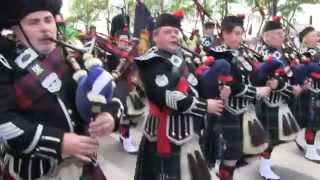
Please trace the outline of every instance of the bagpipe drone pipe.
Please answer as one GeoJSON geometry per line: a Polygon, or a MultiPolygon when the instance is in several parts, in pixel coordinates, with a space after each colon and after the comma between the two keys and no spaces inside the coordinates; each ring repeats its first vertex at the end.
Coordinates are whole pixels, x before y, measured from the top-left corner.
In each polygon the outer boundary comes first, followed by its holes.
{"type": "MultiPolygon", "coordinates": [[[[68,56],[67,55],[67,60],[75,72],[73,76],[78,85],[76,91],[76,106],[79,113],[86,126],[88,126],[91,121],[94,120],[97,115],[102,112],[107,111],[114,102],[112,102],[113,93],[115,86],[114,79],[111,74],[104,69],[101,62],[98,58],[94,58],[91,53],[95,45],[95,41],[93,39],[88,48],[76,47],[64,42],[51,39],[51,40],[64,47],[68,56]],[[80,58],[83,62],[85,69],[82,69],[77,60],[80,58]]],[[[83,180],[107,180],[99,164],[96,156],[91,158],[92,163],[85,163],[83,169],[83,173],[80,179],[83,180]]],[[[86,131],[87,135],[90,134],[86,131]]]]}

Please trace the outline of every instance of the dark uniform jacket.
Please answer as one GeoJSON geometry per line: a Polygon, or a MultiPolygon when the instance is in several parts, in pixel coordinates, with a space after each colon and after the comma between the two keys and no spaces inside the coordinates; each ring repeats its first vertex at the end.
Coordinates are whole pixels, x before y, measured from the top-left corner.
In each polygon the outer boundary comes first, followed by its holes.
{"type": "MultiPolygon", "coordinates": [[[[198,80],[193,74],[189,72],[186,63],[182,58],[163,51],[156,48],[152,48],[144,56],[137,58],[136,62],[139,70],[140,76],[144,85],[149,102],[155,105],[159,110],[170,109],[172,116],[170,116],[170,122],[177,123],[178,121],[174,121],[175,116],[184,116],[178,119],[182,120],[197,118],[202,118],[206,115],[207,109],[207,104],[205,100],[197,98],[198,94],[197,90],[198,80]],[[185,88],[186,92],[180,91],[185,88]]],[[[168,135],[171,140],[179,144],[184,142],[192,136],[189,132],[171,132],[169,131],[168,135]]],[[[151,140],[157,136],[153,133],[157,129],[147,126],[145,128],[145,134],[151,140]]],[[[172,131],[176,131],[180,125],[175,125],[169,127],[172,131]]],[[[149,121],[147,119],[147,125],[153,118],[149,121]]],[[[185,129],[186,131],[190,131],[190,129],[185,129]]],[[[181,131],[185,131],[183,127],[181,131]]]]}
{"type": "Polygon", "coordinates": [[[190,68],[187,63],[180,54],[172,54],[154,47],[149,50],[146,54],[136,59],[137,66],[145,89],[146,95],[149,101],[149,113],[144,128],[144,136],[140,144],[140,149],[137,160],[135,179],[138,180],[161,179],[171,179],[178,180],[182,179],[182,172],[186,175],[191,174],[195,174],[194,170],[200,170],[199,175],[206,174],[201,172],[206,170],[205,165],[201,168],[197,169],[196,164],[191,160],[193,153],[198,153],[198,159],[205,163],[199,152],[198,140],[197,135],[203,126],[204,118],[207,113],[207,104],[206,100],[199,98],[197,89],[198,83],[198,79],[190,72],[190,68]],[[188,159],[184,155],[188,154],[188,159]],[[182,164],[182,159],[186,161],[182,164]],[[196,167],[194,168],[187,168],[185,167],[196,167]],[[188,166],[184,163],[190,164],[188,166]]]}
{"type": "MultiPolygon", "coordinates": [[[[35,179],[47,174],[52,170],[61,159],[61,151],[64,133],[71,132],[82,133],[84,126],[76,109],[75,102],[76,83],[72,78],[73,71],[64,59],[65,57],[61,48],[56,48],[51,54],[44,58],[39,58],[39,61],[48,72],[55,72],[62,82],[62,86],[60,90],[57,94],[53,94],[43,88],[37,78],[26,70],[18,67],[14,61],[18,55],[20,50],[14,43],[5,39],[0,42],[5,44],[0,49],[0,57],[1,61],[0,68],[0,120],[0,129],[1,139],[4,143],[6,148],[6,153],[4,159],[8,165],[11,175],[26,179],[35,179]]],[[[112,110],[116,113],[117,107],[112,110]]]]}

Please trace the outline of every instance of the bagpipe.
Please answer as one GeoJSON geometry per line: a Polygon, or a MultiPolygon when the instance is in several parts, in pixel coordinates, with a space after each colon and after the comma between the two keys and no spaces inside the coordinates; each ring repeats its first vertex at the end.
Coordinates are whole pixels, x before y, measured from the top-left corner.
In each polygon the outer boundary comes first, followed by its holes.
{"type": "MultiPolygon", "coordinates": [[[[282,53],[276,52],[272,54],[268,54],[264,56],[261,55],[257,58],[260,60],[256,70],[254,82],[258,85],[264,85],[267,80],[275,78],[277,79],[284,78],[289,80],[290,84],[295,85],[303,85],[307,79],[311,78],[314,79],[319,76],[318,74],[320,71],[320,67],[318,63],[311,62],[311,59],[305,54],[300,53],[294,45],[291,42],[287,41],[282,45],[282,53]]],[[[256,53],[255,56],[259,55],[259,53],[256,53]]]]}
{"type": "Polygon", "coordinates": [[[290,68],[285,66],[285,65],[280,58],[280,54],[279,57],[270,54],[265,56],[258,52],[250,48],[243,43],[241,43],[241,48],[245,50],[246,53],[244,53],[246,58],[250,63],[253,67],[254,71],[253,72],[254,77],[255,75],[258,81],[262,79],[269,79],[274,78],[278,76],[292,76],[289,74],[291,69],[290,68]]]}
{"type": "Polygon", "coordinates": [[[293,84],[297,84],[302,85],[306,83],[304,82],[308,79],[312,81],[312,86],[308,89],[312,92],[318,92],[320,87],[318,84],[320,79],[320,64],[316,61],[313,60],[314,56],[317,52],[307,51],[305,52],[299,51],[299,49],[294,42],[294,37],[290,35],[290,29],[297,33],[297,31],[292,23],[288,20],[284,18],[281,18],[286,22],[287,26],[287,30],[285,42],[283,46],[284,51],[284,55],[286,59],[289,59],[290,64],[295,74],[291,79],[291,83],[293,84]]]}
{"type": "Polygon", "coordinates": [[[132,41],[126,42],[124,43],[128,43],[128,46],[130,46],[128,50],[123,50],[116,47],[115,47],[111,49],[115,50],[115,48],[119,49],[121,51],[115,51],[113,55],[119,58],[119,62],[115,68],[111,72],[112,75],[115,80],[119,79],[127,81],[128,85],[128,99],[126,100],[127,106],[127,115],[137,116],[144,112],[145,105],[142,98],[143,97],[145,92],[143,83],[142,83],[138,74],[134,66],[134,58],[139,56],[139,41],[138,41],[134,39],[132,41]]]}
{"type": "Polygon", "coordinates": [[[127,50],[124,50],[115,46],[114,41],[111,37],[111,39],[109,38],[107,39],[100,36],[97,36],[97,45],[103,50],[119,58],[120,60],[120,62],[116,68],[112,73],[112,74],[116,80],[117,79],[120,78],[133,63],[134,60],[133,59],[135,55],[135,51],[138,44],[136,41],[127,42],[131,49],[127,50]]]}
{"type": "MultiPolygon", "coordinates": [[[[133,58],[135,55],[135,51],[138,44],[135,40],[133,40],[129,42],[124,42],[126,43],[132,48],[128,50],[126,50],[122,49],[116,46],[114,42],[115,42],[115,38],[106,36],[106,35],[99,33],[97,33],[93,38],[92,36],[92,40],[88,42],[89,46],[93,44],[92,54],[98,57],[98,56],[102,54],[105,55],[112,55],[120,59],[120,62],[117,67],[112,73],[112,76],[116,79],[120,78],[133,63],[133,58]]],[[[69,44],[64,42],[55,40],[55,42],[73,50],[77,52],[84,53],[88,50],[85,48],[79,48],[74,46],[70,46],[69,44]]],[[[100,57],[103,58],[105,57],[100,57]]]]}
{"type": "Polygon", "coordinates": [[[312,56],[309,52],[301,53],[297,48],[292,41],[287,40],[284,44],[283,46],[283,50],[284,56],[288,61],[293,73],[292,77],[291,78],[291,84],[297,84],[302,85],[306,82],[303,82],[308,79],[319,80],[320,66],[318,63],[312,61],[312,56]]]}
{"type": "MultiPolygon", "coordinates": [[[[252,83],[260,85],[264,85],[267,80],[279,76],[285,75],[283,70],[284,64],[281,60],[271,55],[267,55],[265,56],[258,52],[248,47],[245,43],[241,43],[238,51],[231,50],[221,51],[223,52],[218,52],[213,49],[207,52],[218,60],[215,61],[226,60],[230,66],[234,65],[240,69],[243,73],[247,74],[250,78],[252,83]]],[[[229,72],[224,74],[232,74],[231,69],[229,72]]]]}
{"type": "MultiPolygon", "coordinates": [[[[112,101],[113,91],[115,87],[114,79],[111,74],[104,69],[102,62],[98,59],[93,57],[91,53],[94,48],[95,42],[94,38],[91,42],[90,46],[87,48],[82,48],[76,47],[61,41],[50,39],[52,41],[64,47],[66,51],[67,57],[67,61],[76,73],[73,74],[73,78],[78,84],[76,91],[76,106],[79,113],[86,126],[88,126],[91,121],[94,120],[97,115],[105,110],[108,106],[111,101],[112,101]],[[83,70],[77,60],[78,59],[80,54],[85,68],[83,70]]],[[[95,155],[94,157],[91,157],[91,163],[84,164],[82,177],[81,175],[80,180],[107,180],[99,164],[95,155]]],[[[88,131],[86,135],[89,135],[88,131]]]]}
{"type": "Polygon", "coordinates": [[[303,101],[299,98],[295,100],[299,101],[301,102],[295,102],[293,107],[296,108],[307,109],[307,111],[302,111],[302,113],[308,113],[307,117],[305,117],[305,114],[301,114],[300,118],[307,118],[308,123],[307,127],[312,128],[316,126],[317,119],[317,115],[319,112],[319,107],[317,97],[320,91],[320,65],[317,60],[315,62],[314,59],[316,52],[309,51],[303,52],[304,51],[299,51],[297,47],[294,42],[294,37],[290,36],[290,29],[297,31],[292,24],[288,20],[284,19],[287,24],[287,29],[286,27],[287,32],[286,41],[284,44],[284,51],[286,58],[290,59],[297,59],[290,62],[297,62],[293,69],[294,75],[291,79],[291,84],[295,85],[299,85],[304,87],[309,96],[302,96],[303,101]]]}

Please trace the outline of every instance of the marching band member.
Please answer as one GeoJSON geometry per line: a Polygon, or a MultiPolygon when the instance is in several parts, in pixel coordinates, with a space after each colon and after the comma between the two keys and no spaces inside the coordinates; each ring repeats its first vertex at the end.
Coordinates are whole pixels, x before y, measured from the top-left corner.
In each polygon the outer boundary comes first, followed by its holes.
{"type": "MultiPolygon", "coordinates": [[[[129,153],[135,153],[138,151],[138,147],[132,142],[130,135],[131,122],[129,118],[129,110],[136,108],[131,106],[133,105],[131,103],[129,106],[128,101],[132,99],[130,99],[130,92],[134,89],[134,85],[132,81],[134,74],[134,70],[133,63],[128,60],[116,57],[116,56],[111,54],[108,58],[106,64],[106,68],[116,76],[117,76],[117,82],[116,80],[117,85],[115,91],[115,97],[120,99],[124,107],[124,111],[125,117],[121,120],[119,129],[120,135],[120,143],[124,150],[129,153]],[[122,72],[117,72],[119,71],[118,67],[122,66],[125,63],[127,63],[128,68],[122,72]],[[117,74],[121,73],[121,75],[117,74]]],[[[116,46],[120,49],[124,51],[132,51],[129,43],[130,37],[129,28],[127,24],[129,23],[129,16],[124,17],[121,13],[112,19],[111,36],[114,40],[116,46]]]]}
{"type": "MultiPolygon", "coordinates": [[[[190,179],[194,180],[198,179],[207,180],[211,179],[210,173],[207,167],[201,152],[199,144],[199,130],[203,123],[204,118],[208,112],[219,114],[222,112],[223,105],[221,100],[217,100],[211,99],[205,100],[198,97],[197,93],[198,80],[193,73],[189,71],[186,62],[183,57],[178,44],[181,26],[178,18],[170,14],[162,14],[157,18],[156,28],[153,33],[153,38],[155,45],[143,56],[136,58],[136,61],[142,82],[143,82],[148,100],[149,112],[144,128],[143,136],[141,141],[136,168],[135,180],[149,180],[153,179],[162,180],[185,180],[190,179]]],[[[226,97],[228,92],[225,88],[222,92],[226,97]]]]}
{"type": "MultiPolygon", "coordinates": [[[[261,124],[258,120],[255,110],[254,104],[258,96],[259,97],[267,96],[272,90],[268,87],[255,87],[251,82],[256,70],[255,63],[256,59],[253,54],[243,47],[241,47],[243,32],[244,34],[243,21],[243,17],[233,16],[227,16],[222,20],[221,27],[221,31],[222,45],[218,46],[207,51],[210,55],[214,56],[217,62],[221,59],[225,60],[231,65],[231,75],[234,79],[230,84],[231,90],[231,94],[229,98],[225,100],[225,109],[221,117],[212,116],[208,118],[217,119],[218,117],[222,121],[213,121],[209,119],[210,129],[216,129],[219,131],[217,137],[221,137],[220,139],[225,141],[225,143],[217,143],[223,146],[218,148],[217,152],[222,151],[220,155],[214,159],[207,159],[211,165],[215,162],[218,176],[222,180],[233,180],[233,173],[238,161],[241,159],[244,154],[258,154],[264,151],[268,144],[266,134],[261,124]]],[[[213,92],[212,88],[213,77],[207,76],[205,81],[201,81],[200,91],[202,96],[206,98],[214,98],[217,96],[213,92]]],[[[209,140],[215,137],[208,137],[209,140]]],[[[206,152],[210,154],[215,152],[206,152]]]]}
{"type": "MultiPolygon", "coordinates": [[[[302,92],[298,100],[296,112],[298,121],[301,127],[306,129],[300,132],[296,138],[296,142],[299,148],[305,152],[306,159],[316,162],[320,162],[320,156],[317,150],[320,147],[316,147],[315,143],[316,134],[319,129],[320,125],[319,119],[317,117],[319,114],[319,104],[315,102],[317,102],[319,98],[319,94],[320,90],[319,84],[320,82],[319,73],[308,72],[309,76],[308,75],[309,80],[308,84],[310,84],[306,90],[302,92]]],[[[319,38],[314,28],[309,26],[303,29],[299,34],[299,39],[302,45],[301,53],[310,59],[309,67],[319,67],[320,54],[320,50],[318,44],[319,38]]]]}
{"type": "Polygon", "coordinates": [[[302,89],[299,85],[291,86],[288,79],[292,76],[290,69],[290,58],[283,48],[283,44],[285,39],[285,36],[280,19],[274,19],[265,23],[262,35],[263,44],[258,51],[265,56],[269,56],[278,61],[282,64],[279,72],[274,72],[276,76],[266,78],[263,83],[271,87],[272,91],[268,98],[263,98],[261,108],[260,119],[269,133],[270,143],[269,148],[262,153],[259,172],[262,177],[269,180],[276,180],[281,178],[272,170],[271,152],[272,154],[273,147],[281,143],[291,141],[295,139],[297,131],[299,131],[299,127],[294,116],[289,108],[288,103],[292,100],[294,96],[297,96],[301,93],[302,89]]]}
{"type": "MultiPolygon", "coordinates": [[[[55,179],[64,177],[59,175],[59,171],[70,166],[65,164],[71,156],[84,161],[90,161],[91,156],[97,152],[99,145],[97,138],[111,133],[114,129],[120,106],[119,104],[114,104],[95,117],[95,121],[89,125],[89,131],[92,137],[83,136],[83,126],[76,108],[75,101],[76,82],[72,78],[73,71],[66,61],[65,51],[50,40],[57,38],[57,28],[55,20],[55,15],[59,14],[62,3],[62,0],[4,0],[1,6],[5,9],[0,11],[0,16],[5,20],[0,23],[0,30],[7,28],[11,29],[15,34],[17,41],[1,39],[0,54],[1,62],[0,69],[0,95],[1,99],[0,106],[0,136],[5,145],[5,155],[4,159],[6,168],[11,176],[16,179],[55,179]]],[[[68,174],[73,173],[68,170],[68,174]]],[[[80,178],[75,176],[74,179],[80,178]]]]}

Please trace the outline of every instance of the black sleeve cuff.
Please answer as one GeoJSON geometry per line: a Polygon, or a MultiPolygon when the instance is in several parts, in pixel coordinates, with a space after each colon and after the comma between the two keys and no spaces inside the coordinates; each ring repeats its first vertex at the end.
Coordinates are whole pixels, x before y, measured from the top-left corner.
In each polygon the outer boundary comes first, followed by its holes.
{"type": "Polygon", "coordinates": [[[290,85],[286,83],[286,84],[283,88],[282,90],[281,88],[281,96],[282,94],[285,98],[290,99],[293,95],[293,87],[290,85]]]}
{"type": "Polygon", "coordinates": [[[249,85],[245,85],[244,89],[239,93],[234,96],[237,97],[241,97],[249,99],[251,101],[255,100],[255,99],[257,96],[256,87],[249,85]]]}
{"type": "Polygon", "coordinates": [[[202,118],[207,114],[207,101],[203,99],[200,99],[193,97],[193,101],[191,105],[184,113],[188,113],[195,116],[202,118]]]}
{"type": "Polygon", "coordinates": [[[54,158],[60,160],[61,158],[62,143],[63,139],[64,132],[61,130],[56,128],[50,127],[45,127],[42,132],[41,136],[40,136],[37,144],[34,150],[34,151],[33,155],[49,159],[52,158],[54,158]]]}

